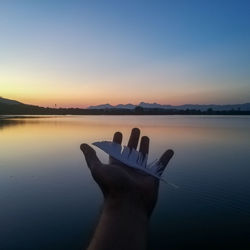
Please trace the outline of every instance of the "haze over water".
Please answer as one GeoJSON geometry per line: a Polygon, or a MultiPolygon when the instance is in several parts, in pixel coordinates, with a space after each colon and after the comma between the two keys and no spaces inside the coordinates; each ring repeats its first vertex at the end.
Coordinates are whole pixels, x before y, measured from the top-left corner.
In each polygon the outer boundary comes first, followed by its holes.
{"type": "MultiPolygon", "coordinates": [[[[0,219],[1,223],[0,232],[1,237],[0,249],[80,249],[86,245],[91,236],[99,215],[102,202],[102,196],[91,176],[79,147],[82,142],[90,143],[101,140],[111,140],[113,133],[118,130],[124,134],[124,145],[133,127],[139,127],[143,135],[147,135],[151,138],[150,147],[150,161],[159,157],[166,148],[174,148],[175,154],[164,176],[166,180],[177,185],[178,190],[162,182],[157,206],[151,219],[150,249],[177,249],[198,246],[202,249],[206,246],[217,248],[221,245],[235,246],[237,250],[242,246],[248,244],[250,216],[250,184],[249,180],[250,172],[249,164],[250,160],[250,116],[241,117],[166,116],[68,116],[62,117],[52,116],[22,119],[0,120],[0,219]]],[[[97,153],[102,160],[107,162],[108,157],[97,148],[97,153]]]]}

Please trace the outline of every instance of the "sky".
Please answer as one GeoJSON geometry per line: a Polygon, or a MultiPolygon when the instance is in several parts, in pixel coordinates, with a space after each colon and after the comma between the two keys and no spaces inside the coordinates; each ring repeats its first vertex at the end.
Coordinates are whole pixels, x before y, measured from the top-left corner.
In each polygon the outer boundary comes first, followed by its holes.
{"type": "Polygon", "coordinates": [[[52,107],[56,104],[60,107],[86,107],[90,105],[129,103],[137,104],[141,101],[175,105],[191,103],[208,104],[229,104],[250,102],[250,1],[236,0],[238,1],[222,0],[199,1],[187,0],[117,1],[35,0],[0,0],[0,96],[26,103],[52,107]]]}

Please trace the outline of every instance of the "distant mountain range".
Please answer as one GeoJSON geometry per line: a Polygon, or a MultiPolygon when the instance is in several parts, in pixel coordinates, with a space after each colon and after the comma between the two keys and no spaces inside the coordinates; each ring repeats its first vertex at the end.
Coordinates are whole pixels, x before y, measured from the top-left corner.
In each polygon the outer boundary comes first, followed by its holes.
{"type": "Polygon", "coordinates": [[[148,103],[142,102],[137,105],[129,104],[121,104],[113,106],[109,104],[105,104],[94,106],[89,106],[88,109],[133,109],[139,106],[145,109],[158,109],[185,110],[189,109],[190,110],[198,110],[205,111],[209,109],[211,109],[217,111],[225,111],[234,110],[249,111],[250,109],[250,103],[240,104],[217,105],[215,104],[206,105],[194,104],[187,104],[175,106],[171,105],[163,105],[156,103],[148,103]]]}
{"type": "Polygon", "coordinates": [[[77,108],[51,108],[25,104],[18,101],[7,99],[0,96],[0,115],[69,115],[136,115],[250,115],[250,103],[241,104],[219,105],[207,105],[189,104],[177,106],[169,105],[163,105],[156,103],[148,103],[142,102],[138,105],[128,104],[121,104],[114,106],[107,104],[95,106],[91,106],[85,109],[77,108]]]}

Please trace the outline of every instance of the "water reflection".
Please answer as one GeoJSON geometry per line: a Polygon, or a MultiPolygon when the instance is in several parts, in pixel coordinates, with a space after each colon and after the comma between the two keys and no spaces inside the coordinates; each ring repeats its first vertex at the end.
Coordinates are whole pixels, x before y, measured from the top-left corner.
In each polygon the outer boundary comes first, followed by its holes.
{"type": "MultiPolygon", "coordinates": [[[[0,242],[0,249],[79,249],[86,244],[98,216],[102,197],[98,188],[93,181],[83,159],[79,146],[82,142],[90,143],[97,140],[110,140],[115,131],[120,130],[124,135],[124,143],[127,142],[131,128],[137,126],[141,128],[143,134],[150,136],[151,140],[150,160],[156,158],[167,148],[174,148],[175,156],[168,169],[165,178],[170,182],[177,184],[180,188],[175,190],[165,185],[161,186],[159,201],[152,219],[150,244],[152,249],[179,249],[183,246],[187,247],[202,246],[205,241],[207,245],[216,246],[226,244],[231,245],[240,243],[246,243],[250,220],[249,183],[250,117],[184,117],[178,116],[168,117],[145,116],[141,117],[129,116],[71,116],[59,117],[55,117],[0,120],[0,185],[1,223],[0,234],[4,240],[0,242]]],[[[99,150],[96,150],[103,161],[107,161],[107,156],[99,150]]]]}
{"type": "Polygon", "coordinates": [[[15,126],[20,125],[25,123],[25,121],[23,120],[15,120],[9,119],[11,120],[5,119],[0,119],[0,130],[3,129],[5,128],[3,127],[15,126]]]}

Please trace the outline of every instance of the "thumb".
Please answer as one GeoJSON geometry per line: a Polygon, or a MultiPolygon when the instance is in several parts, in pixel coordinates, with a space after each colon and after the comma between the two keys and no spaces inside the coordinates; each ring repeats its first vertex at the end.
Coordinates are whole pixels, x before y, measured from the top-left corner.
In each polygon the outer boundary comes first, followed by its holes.
{"type": "Polygon", "coordinates": [[[100,166],[102,164],[98,158],[94,149],[87,144],[83,143],[85,144],[81,144],[80,148],[82,151],[85,157],[87,164],[91,171],[92,170],[97,166],[100,166]]]}

